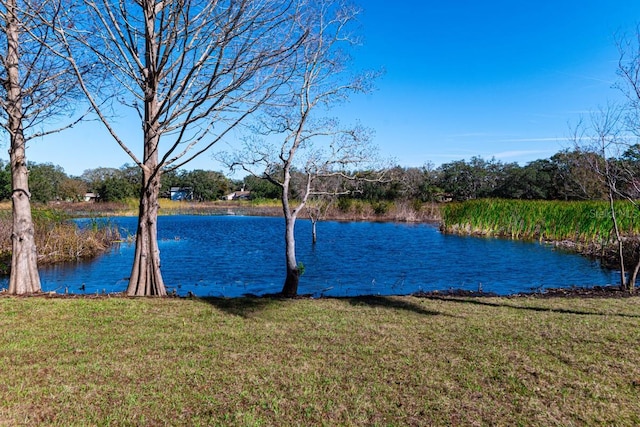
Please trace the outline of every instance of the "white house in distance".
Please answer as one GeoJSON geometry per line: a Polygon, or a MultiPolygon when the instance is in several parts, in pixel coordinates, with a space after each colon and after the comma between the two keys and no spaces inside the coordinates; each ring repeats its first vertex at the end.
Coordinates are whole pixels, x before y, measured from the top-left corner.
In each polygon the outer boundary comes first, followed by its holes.
{"type": "Polygon", "coordinates": [[[233,192],[233,193],[228,194],[223,197],[223,200],[248,200],[250,197],[250,191],[245,191],[244,188],[242,190],[233,192]]]}
{"type": "Polygon", "coordinates": [[[170,187],[170,199],[178,201],[189,201],[193,200],[193,189],[190,187],[170,187]]]}

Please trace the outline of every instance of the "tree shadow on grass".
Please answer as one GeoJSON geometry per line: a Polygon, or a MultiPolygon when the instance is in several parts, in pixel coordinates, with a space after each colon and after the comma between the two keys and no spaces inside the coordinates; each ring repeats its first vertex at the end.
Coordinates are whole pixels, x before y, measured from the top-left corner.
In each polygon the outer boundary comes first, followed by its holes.
{"type": "Polygon", "coordinates": [[[203,297],[198,299],[207,303],[224,312],[245,318],[249,318],[276,304],[281,298],[248,296],[249,297],[235,298],[203,297]]]}
{"type": "Polygon", "coordinates": [[[375,296],[362,296],[345,298],[352,306],[365,306],[398,310],[404,310],[418,314],[431,316],[436,315],[443,315],[440,312],[429,310],[418,304],[404,300],[383,296],[375,296]]]}
{"type": "Polygon", "coordinates": [[[431,295],[433,296],[421,296],[420,298],[466,304],[494,307],[533,311],[538,312],[543,312],[578,315],[583,316],[612,316],[628,318],[640,318],[640,315],[623,313],[612,313],[593,311],[558,308],[534,306],[527,306],[502,302],[494,302],[472,298],[441,296],[431,295]]]}
{"type": "MultiPolygon", "coordinates": [[[[203,297],[199,299],[226,313],[246,318],[252,317],[264,310],[279,304],[280,301],[289,300],[287,298],[276,295],[261,296],[250,296],[238,298],[203,297]]],[[[418,304],[404,300],[381,296],[357,296],[359,297],[336,298],[334,299],[347,301],[354,306],[366,306],[380,308],[409,311],[418,314],[431,316],[444,314],[436,311],[429,310],[418,304]]],[[[302,296],[298,298],[308,298],[302,296]]]]}

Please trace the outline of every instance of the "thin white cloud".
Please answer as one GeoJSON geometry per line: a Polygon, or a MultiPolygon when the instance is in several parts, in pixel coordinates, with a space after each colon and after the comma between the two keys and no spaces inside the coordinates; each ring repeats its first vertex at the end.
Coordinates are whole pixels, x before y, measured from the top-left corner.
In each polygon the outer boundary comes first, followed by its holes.
{"type": "Polygon", "coordinates": [[[483,133],[468,133],[466,134],[455,134],[445,135],[444,138],[482,138],[488,142],[501,143],[518,143],[541,142],[563,142],[569,139],[566,137],[533,137],[525,138],[509,137],[506,135],[483,133]]]}
{"type": "Polygon", "coordinates": [[[615,80],[608,79],[604,79],[599,77],[581,74],[575,73],[569,73],[561,71],[556,71],[557,74],[579,79],[597,82],[598,83],[602,83],[610,85],[613,85],[615,82],[615,80]]]}
{"type": "Polygon", "coordinates": [[[506,143],[512,143],[543,142],[559,142],[566,141],[570,138],[564,137],[544,137],[540,138],[520,138],[504,139],[498,140],[495,142],[506,143]]]}
{"type": "Polygon", "coordinates": [[[448,138],[470,138],[481,137],[485,138],[490,137],[495,137],[496,135],[494,134],[478,132],[479,133],[472,133],[452,134],[448,134],[443,136],[443,137],[448,138]]]}
{"type": "Polygon", "coordinates": [[[468,150],[461,150],[460,152],[452,153],[431,153],[428,155],[432,158],[439,158],[450,159],[470,157],[475,155],[479,155],[480,153],[468,150]]]}
{"type": "Polygon", "coordinates": [[[494,154],[493,156],[500,159],[527,156],[537,155],[541,154],[545,154],[549,152],[548,150],[513,150],[511,151],[506,151],[494,154]]]}

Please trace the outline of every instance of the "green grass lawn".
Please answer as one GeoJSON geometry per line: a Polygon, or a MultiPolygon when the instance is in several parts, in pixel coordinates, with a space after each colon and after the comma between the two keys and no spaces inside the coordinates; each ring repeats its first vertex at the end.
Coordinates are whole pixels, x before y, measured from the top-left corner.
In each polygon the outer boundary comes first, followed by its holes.
{"type": "Polygon", "coordinates": [[[398,425],[563,425],[640,425],[640,297],[618,299],[452,298],[378,297],[312,300],[242,299],[218,300],[97,298],[16,298],[0,297],[0,425],[301,425],[398,425]]]}

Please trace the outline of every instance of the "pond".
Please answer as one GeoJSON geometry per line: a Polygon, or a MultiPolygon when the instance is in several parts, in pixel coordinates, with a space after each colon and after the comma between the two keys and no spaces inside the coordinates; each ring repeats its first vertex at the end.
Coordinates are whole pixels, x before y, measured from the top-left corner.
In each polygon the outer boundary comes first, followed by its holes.
{"type": "MultiPolygon", "coordinates": [[[[538,243],[485,238],[444,235],[433,225],[360,222],[319,222],[318,227],[318,243],[311,245],[311,223],[300,219],[296,224],[298,261],[305,265],[298,292],[315,296],[396,295],[425,291],[458,289],[506,294],[537,291],[545,288],[604,285],[617,282],[616,272],[601,268],[597,262],[538,243]]],[[[217,296],[233,297],[248,294],[279,293],[284,279],[284,222],[283,218],[239,216],[161,216],[159,220],[159,239],[163,276],[169,292],[174,291],[180,295],[217,296]]],[[[40,269],[43,290],[74,293],[111,293],[125,291],[132,263],[134,244],[120,244],[94,261],[44,267],[40,269]]],[[[120,217],[109,220],[120,226],[123,234],[135,235],[137,218],[120,217]]],[[[8,287],[6,276],[0,286],[8,287]]]]}

